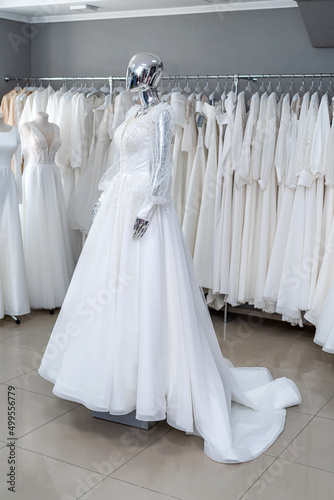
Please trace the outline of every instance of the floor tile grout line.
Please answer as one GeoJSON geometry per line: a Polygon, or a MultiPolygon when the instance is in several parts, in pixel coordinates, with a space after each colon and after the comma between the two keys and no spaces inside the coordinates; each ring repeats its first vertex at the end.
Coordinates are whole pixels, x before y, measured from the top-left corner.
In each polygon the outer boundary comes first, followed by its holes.
{"type": "MultiPolygon", "coordinates": [[[[247,490],[240,499],[241,500],[242,500],[247,493],[250,489],[255,483],[255,482],[259,480],[263,475],[273,464],[276,460],[284,460],[290,463],[297,463],[300,465],[304,465],[306,464],[301,464],[295,460],[292,461],[282,458],[282,455],[291,444],[306,428],[313,420],[314,420],[315,416],[315,414],[309,421],[297,434],[289,443],[277,457],[273,457],[272,455],[269,455],[264,452],[265,456],[269,457],[274,459],[272,463],[267,468],[256,480],[247,490]]],[[[309,466],[309,467],[314,468],[316,467],[313,467],[309,466]]],[[[325,470],[323,469],[318,469],[321,470],[325,470]]],[[[329,471],[324,471],[327,472],[331,472],[329,471]]]]}
{"type": "Polygon", "coordinates": [[[314,420],[315,416],[314,414],[311,419],[309,421],[296,435],[284,449],[277,458],[281,458],[282,455],[287,449],[291,444],[291,443],[297,439],[299,435],[303,432],[310,423],[314,420]]]}
{"type": "Polygon", "coordinates": [[[296,460],[288,460],[284,458],[278,457],[277,459],[287,462],[292,463],[294,463],[301,466],[306,467],[310,469],[318,470],[324,472],[334,475],[334,471],[330,471],[319,467],[315,467],[310,465],[301,463],[296,460]]]}
{"type": "MultiPolygon", "coordinates": [[[[160,439],[168,434],[172,429],[169,429],[165,428],[166,432],[164,433],[146,447],[141,450],[133,456],[127,460],[121,465],[108,475],[108,477],[109,477],[125,465],[129,463],[130,461],[139,456],[142,452],[147,450],[150,446],[154,444],[160,439]]],[[[161,429],[163,429],[163,427],[158,427],[161,429]]]]}
{"type": "Polygon", "coordinates": [[[12,381],[16,379],[17,378],[19,378],[30,373],[31,373],[31,372],[36,370],[36,368],[34,368],[26,372],[16,376],[10,379],[0,383],[2,384],[0,385],[6,385],[7,383],[12,381]]]}
{"type": "Polygon", "coordinates": [[[239,500],[242,500],[248,492],[253,486],[265,473],[273,464],[278,458],[272,457],[268,455],[265,456],[272,459],[272,461],[271,462],[260,475],[256,479],[243,494],[240,498],[239,500]]]}
{"type": "MultiPolygon", "coordinates": [[[[315,416],[319,416],[318,415],[322,410],[334,397],[334,394],[319,410],[316,414],[315,416]]],[[[327,417],[321,417],[320,415],[320,418],[329,418],[327,417]]],[[[333,419],[331,420],[334,420],[334,416],[333,419]]]]}
{"type": "Polygon", "coordinates": [[[58,462],[75,467],[90,472],[96,473],[102,476],[104,477],[102,478],[107,478],[108,476],[95,470],[79,465],[51,456],[44,453],[41,453],[19,445],[16,445],[16,448],[32,453],[33,453],[42,457],[45,457],[58,462]]]}
{"type": "MultiPolygon", "coordinates": [[[[52,396],[45,394],[44,394],[34,391],[24,388],[22,388],[15,386],[15,389],[18,389],[19,391],[23,391],[38,395],[43,396],[50,398],[54,400],[62,401],[74,404],[77,405],[74,407],[80,406],[80,403],[78,403],[67,400],[62,399],[55,395],[56,396],[52,396]]],[[[7,382],[3,383],[0,383],[0,385],[4,385],[6,387],[13,384],[6,385],[9,383],[7,382]]],[[[26,373],[30,373],[32,372],[28,372],[26,373]]]]}
{"type": "Polygon", "coordinates": [[[1,341],[0,346],[0,350],[1,348],[1,344],[8,347],[12,347],[33,352],[37,352],[41,354],[45,353],[43,352],[45,351],[39,351],[32,349],[30,349],[26,347],[22,347],[17,345],[5,344],[4,345],[1,341]]]}
{"type": "MultiPolygon", "coordinates": [[[[37,329],[39,329],[45,326],[50,326],[46,321],[45,324],[42,324],[38,326],[35,326],[29,327],[29,329],[17,333],[13,331],[13,333],[9,334],[9,336],[1,340],[0,340],[0,344],[4,341],[16,336],[28,334],[37,329]]],[[[1,325],[0,327],[0,337],[1,339],[1,325]]],[[[5,335],[7,335],[6,333],[5,335]]],[[[52,327],[53,329],[53,326],[52,327]]]]}
{"type": "Polygon", "coordinates": [[[104,477],[108,477],[115,472],[121,467],[137,456],[143,451],[156,442],[161,438],[167,434],[172,429],[166,429],[166,432],[159,437],[142,450],[141,450],[135,455],[118,467],[111,473],[107,475],[92,469],[88,469],[85,467],[61,460],[57,458],[35,451],[20,445],[20,439],[38,430],[46,425],[63,416],[73,410],[82,405],[79,404],[76,408],[73,408],[58,416],[33,430],[29,432],[17,439],[16,443],[16,447],[21,449],[25,449],[26,451],[30,451],[43,456],[47,456],[48,458],[52,458],[61,462],[68,463],[69,465],[73,465],[78,467],[83,468],[92,472],[96,472],[104,476],[104,477]]]}
{"type": "Polygon", "coordinates": [[[19,443],[20,440],[30,434],[40,429],[46,425],[47,425],[57,419],[74,410],[79,406],[79,404],[74,407],[68,410],[54,418],[53,418],[47,422],[44,423],[34,429],[19,437],[16,442],[19,443]]]}
{"type": "Polygon", "coordinates": [[[106,479],[111,479],[115,481],[119,481],[119,482],[133,486],[134,486],[141,489],[145,491],[149,491],[154,493],[158,493],[159,495],[174,499],[175,500],[182,500],[181,498],[170,495],[148,488],[132,483],[116,478],[110,478],[110,476],[106,476],[103,480],[96,485],[91,488],[75,500],[79,500],[84,497],[87,493],[91,492],[94,488],[98,488],[106,479]]]}

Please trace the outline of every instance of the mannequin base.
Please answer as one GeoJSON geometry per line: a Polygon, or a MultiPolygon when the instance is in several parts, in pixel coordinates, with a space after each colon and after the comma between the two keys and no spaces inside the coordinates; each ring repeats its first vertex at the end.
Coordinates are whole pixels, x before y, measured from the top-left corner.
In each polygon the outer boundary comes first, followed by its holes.
{"type": "Polygon", "coordinates": [[[112,415],[107,412],[99,412],[93,411],[92,414],[93,417],[98,418],[109,421],[142,429],[144,430],[148,430],[158,423],[155,421],[145,421],[137,420],[135,416],[136,414],[136,410],[130,413],[125,415],[112,415]]]}

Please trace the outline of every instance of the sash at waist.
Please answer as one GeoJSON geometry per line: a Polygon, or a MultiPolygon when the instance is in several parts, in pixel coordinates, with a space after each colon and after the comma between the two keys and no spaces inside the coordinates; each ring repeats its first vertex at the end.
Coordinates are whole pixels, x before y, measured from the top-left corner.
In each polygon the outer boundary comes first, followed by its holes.
{"type": "Polygon", "coordinates": [[[54,162],[49,162],[45,163],[29,161],[26,166],[25,168],[27,168],[29,166],[48,166],[46,167],[52,166],[56,166],[58,168],[57,164],[54,162]]]}

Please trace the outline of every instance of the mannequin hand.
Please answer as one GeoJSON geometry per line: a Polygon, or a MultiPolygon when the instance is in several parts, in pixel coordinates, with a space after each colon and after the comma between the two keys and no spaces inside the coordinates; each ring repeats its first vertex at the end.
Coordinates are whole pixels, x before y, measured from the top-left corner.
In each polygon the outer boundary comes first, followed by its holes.
{"type": "Polygon", "coordinates": [[[149,225],[149,221],[137,218],[133,228],[134,230],[133,239],[138,239],[142,237],[145,233],[149,225]]]}

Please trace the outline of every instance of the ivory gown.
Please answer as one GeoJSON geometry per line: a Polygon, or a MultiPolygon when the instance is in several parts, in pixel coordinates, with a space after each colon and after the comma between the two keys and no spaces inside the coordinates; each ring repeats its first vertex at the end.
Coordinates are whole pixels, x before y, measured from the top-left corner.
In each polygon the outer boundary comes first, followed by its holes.
{"type": "Polygon", "coordinates": [[[22,239],[21,228],[18,203],[21,202],[22,193],[21,170],[20,138],[17,129],[13,127],[10,131],[0,132],[0,318],[3,318],[5,314],[19,316],[30,312],[30,308],[25,266],[22,239]],[[15,179],[11,167],[11,160],[15,152],[15,179]]]}
{"type": "Polygon", "coordinates": [[[230,362],[223,358],[200,286],[194,272],[190,254],[183,237],[169,191],[172,168],[171,153],[168,161],[162,165],[157,162],[159,147],[158,131],[161,114],[171,122],[165,139],[167,148],[172,141],[173,117],[169,104],[161,103],[137,119],[131,113],[114,135],[121,160],[107,172],[100,185],[105,190],[101,198],[101,205],[88,236],[70,286],[40,366],[39,373],[54,384],[54,394],[81,403],[91,409],[116,414],[125,414],[135,410],[137,419],[150,421],[165,419],[174,427],[203,437],[205,453],[215,461],[227,463],[242,462],[255,458],[272,444],[283,429],[286,412],[284,408],[302,402],[295,383],[284,377],[274,381],[266,367],[234,368],[230,362]],[[133,240],[133,225],[137,215],[151,222],[142,239],[133,240]]]}
{"type": "Polygon", "coordinates": [[[218,146],[218,135],[215,106],[212,106],[208,103],[204,103],[203,110],[207,120],[205,135],[205,144],[208,152],[199,214],[194,253],[193,257],[195,268],[202,286],[208,289],[213,289],[213,246],[214,234],[215,200],[218,160],[217,154],[218,146]]]}
{"type": "MultiPolygon", "coordinates": [[[[198,136],[196,151],[192,170],[190,178],[188,191],[186,199],[185,212],[182,227],[183,233],[192,257],[194,254],[195,244],[200,210],[203,187],[204,182],[207,152],[204,142],[206,124],[205,120],[201,126],[197,126],[198,136]]],[[[201,116],[204,104],[200,101],[196,101],[196,113],[197,119],[201,116]]]]}
{"type": "Polygon", "coordinates": [[[21,219],[24,251],[31,308],[53,309],[62,305],[74,268],[74,263],[70,243],[63,191],[59,170],[55,162],[55,155],[60,145],[60,138],[59,127],[54,124],[54,138],[49,148],[45,138],[33,122],[28,122],[21,129],[21,135],[26,163],[23,176],[23,190],[21,219]]]}

